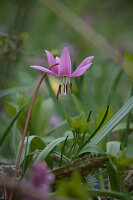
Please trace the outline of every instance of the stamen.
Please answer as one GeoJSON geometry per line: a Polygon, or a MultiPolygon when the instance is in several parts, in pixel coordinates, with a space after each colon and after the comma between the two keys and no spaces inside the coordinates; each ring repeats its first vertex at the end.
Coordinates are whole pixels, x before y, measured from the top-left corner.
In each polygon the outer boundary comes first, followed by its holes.
{"type": "Polygon", "coordinates": [[[66,94],[68,94],[68,86],[66,84],[66,94]]]}
{"type": "Polygon", "coordinates": [[[59,85],[59,94],[61,94],[61,85],[59,85]]]}
{"type": "Polygon", "coordinates": [[[72,94],[73,92],[72,83],[70,81],[70,90],[72,94]]]}
{"type": "Polygon", "coordinates": [[[61,86],[60,84],[58,90],[56,98],[57,100],[60,93],[61,95],[61,86]]]}

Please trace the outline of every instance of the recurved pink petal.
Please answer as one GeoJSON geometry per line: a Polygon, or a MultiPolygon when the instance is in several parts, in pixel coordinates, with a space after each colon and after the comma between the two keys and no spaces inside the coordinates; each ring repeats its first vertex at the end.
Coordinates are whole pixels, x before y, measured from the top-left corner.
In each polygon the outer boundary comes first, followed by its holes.
{"type": "MultiPolygon", "coordinates": [[[[81,62],[81,63],[73,73],[72,75],[77,75],[79,73],[80,74],[82,70],[80,70],[88,65],[91,66],[89,65],[91,61],[94,57],[95,56],[91,56],[89,57],[88,57],[81,62]]],[[[85,70],[84,68],[83,72],[84,70],[85,70]]],[[[84,72],[84,73],[85,73],[86,72],[84,72]]]]}
{"type": "Polygon", "coordinates": [[[77,77],[83,75],[86,71],[91,65],[92,63],[89,64],[81,68],[78,67],[70,76],[71,77],[77,77]]]}
{"type": "Polygon", "coordinates": [[[41,66],[33,65],[35,66],[30,66],[30,67],[44,72],[50,74],[54,76],[57,76],[54,72],[48,69],[41,66]]]}
{"type": "MultiPolygon", "coordinates": [[[[54,59],[53,55],[48,51],[46,49],[45,52],[46,52],[49,65],[50,66],[54,65],[54,64],[58,62],[54,59]]],[[[52,69],[51,67],[51,71],[55,73],[56,74],[58,74],[58,65],[54,66],[52,69]]]]}
{"type": "Polygon", "coordinates": [[[45,50],[47,57],[49,65],[50,66],[54,65],[56,62],[56,61],[53,56],[49,51],[45,50]]]}
{"type": "Polygon", "coordinates": [[[90,56],[90,57],[85,58],[78,67],[75,71],[79,69],[80,68],[84,67],[89,64],[90,64],[91,60],[95,57],[94,56],[90,56]]]}
{"type": "Polygon", "coordinates": [[[58,70],[58,76],[70,76],[71,72],[71,59],[68,51],[66,47],[65,47],[62,52],[59,65],[58,70]]]}

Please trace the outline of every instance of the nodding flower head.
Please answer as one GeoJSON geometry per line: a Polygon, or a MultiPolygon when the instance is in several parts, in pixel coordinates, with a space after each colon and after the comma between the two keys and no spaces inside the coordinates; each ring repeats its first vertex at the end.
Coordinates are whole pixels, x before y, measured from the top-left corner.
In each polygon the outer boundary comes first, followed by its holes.
{"type": "Polygon", "coordinates": [[[62,84],[64,87],[64,93],[67,94],[68,90],[68,84],[70,85],[70,89],[71,93],[73,92],[72,85],[71,81],[70,83],[70,78],[73,77],[77,77],[83,75],[86,71],[91,65],[91,60],[95,57],[93,56],[88,57],[81,62],[81,63],[73,73],[71,73],[71,59],[67,48],[65,47],[63,50],[60,58],[58,57],[54,58],[52,54],[49,51],[45,50],[45,52],[46,52],[49,65],[51,68],[52,69],[48,69],[44,67],[40,66],[35,66],[37,65],[31,66],[29,66],[35,69],[39,70],[52,75],[54,76],[61,77],[62,79],[58,89],[57,96],[57,100],[60,93],[61,95],[61,90],[62,84]],[[52,66],[54,67],[51,67],[52,66]]]}

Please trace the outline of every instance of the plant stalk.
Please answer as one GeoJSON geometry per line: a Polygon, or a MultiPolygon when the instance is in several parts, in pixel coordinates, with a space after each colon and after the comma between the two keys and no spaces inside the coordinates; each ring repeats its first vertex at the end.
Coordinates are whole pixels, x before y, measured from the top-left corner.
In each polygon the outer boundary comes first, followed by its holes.
{"type": "MultiPolygon", "coordinates": [[[[21,144],[19,152],[17,161],[16,165],[16,169],[14,175],[14,177],[15,181],[18,173],[18,171],[20,164],[21,157],[23,149],[25,139],[27,131],[30,118],[32,109],[33,107],[33,103],[34,105],[35,99],[36,97],[42,82],[44,78],[47,74],[48,73],[44,73],[39,82],[33,96],[30,107],[29,108],[25,124],[23,133],[22,137],[21,144]]],[[[53,65],[48,68],[49,70],[55,66],[59,64],[60,63],[57,63],[53,65]]],[[[12,198],[13,191],[11,191],[9,198],[9,200],[13,199],[12,198]]]]}

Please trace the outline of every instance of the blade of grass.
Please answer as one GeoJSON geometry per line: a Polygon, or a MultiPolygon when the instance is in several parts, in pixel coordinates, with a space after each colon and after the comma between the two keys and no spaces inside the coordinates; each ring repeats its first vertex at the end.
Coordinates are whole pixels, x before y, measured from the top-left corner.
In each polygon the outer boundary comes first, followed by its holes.
{"type": "Polygon", "coordinates": [[[4,90],[0,90],[0,98],[4,97],[5,96],[13,94],[18,92],[22,92],[26,90],[26,87],[20,87],[16,88],[12,88],[4,90]]]}
{"type": "MultiPolygon", "coordinates": [[[[54,151],[50,154],[53,155],[59,158],[61,157],[61,153],[59,152],[54,151]]],[[[62,159],[65,163],[71,162],[71,160],[65,156],[63,154],[62,159]]]]}
{"type": "MultiPolygon", "coordinates": [[[[79,153],[81,151],[84,140],[85,136],[87,132],[87,129],[83,134],[82,139],[81,137],[81,142],[79,146],[78,150],[75,157],[77,157],[77,156],[79,153]]],[[[89,122],[91,115],[92,111],[90,111],[88,117],[87,118],[87,122],[89,122]]]]}
{"type": "MultiPolygon", "coordinates": [[[[57,139],[56,139],[50,143],[50,144],[46,146],[42,152],[38,155],[37,159],[41,161],[45,159],[47,156],[54,148],[55,147],[60,143],[64,141],[66,138],[67,137],[62,137],[57,139]]],[[[68,138],[71,139],[73,138],[68,138]]]]}
{"type": "Polygon", "coordinates": [[[24,161],[22,170],[22,174],[21,179],[22,179],[24,175],[24,170],[25,172],[24,168],[25,169],[26,158],[27,154],[28,146],[29,132],[28,130],[27,134],[27,138],[25,152],[24,161]]]}
{"type": "Polygon", "coordinates": [[[92,134],[83,145],[82,148],[91,140],[91,137],[92,139],[101,127],[105,121],[107,117],[109,109],[109,106],[107,106],[107,108],[103,118],[99,125],[96,129],[92,134]]]}
{"type": "Polygon", "coordinates": [[[121,192],[117,192],[112,190],[108,190],[94,189],[90,189],[89,187],[88,191],[90,195],[94,197],[95,196],[110,197],[114,198],[123,199],[124,198],[124,194],[121,192]]]}
{"type": "Polygon", "coordinates": [[[124,197],[125,200],[131,200],[131,198],[130,194],[129,194],[127,189],[124,184],[119,174],[119,172],[115,166],[110,162],[109,161],[106,165],[108,170],[110,185],[111,185],[111,189],[117,191],[123,191],[124,197]]]}
{"type": "Polygon", "coordinates": [[[94,136],[90,142],[90,144],[97,144],[101,142],[104,138],[106,136],[119,124],[121,120],[125,118],[129,112],[133,109],[133,95],[125,104],[111,119],[111,120],[108,121],[106,125],[105,123],[105,126],[100,130],[96,136],[94,136]]]}
{"type": "MultiPolygon", "coordinates": [[[[128,137],[130,130],[131,114],[131,112],[129,112],[127,120],[127,125],[124,137],[124,141],[123,148],[127,147],[128,137]]],[[[133,95],[133,84],[132,82],[131,93],[131,98],[133,95]]]]}
{"type": "Polygon", "coordinates": [[[0,138],[0,144],[1,146],[9,133],[10,130],[15,122],[19,116],[25,105],[23,105],[13,118],[8,126],[0,138]]]}
{"type": "Polygon", "coordinates": [[[67,140],[69,136],[67,136],[64,142],[62,149],[60,160],[59,167],[61,167],[62,163],[62,159],[65,147],[67,140]]]}

